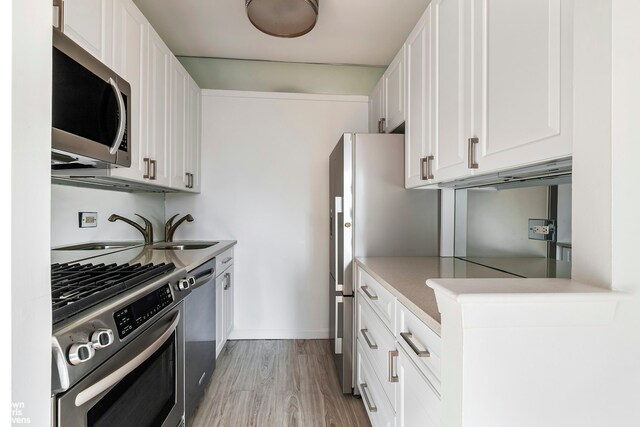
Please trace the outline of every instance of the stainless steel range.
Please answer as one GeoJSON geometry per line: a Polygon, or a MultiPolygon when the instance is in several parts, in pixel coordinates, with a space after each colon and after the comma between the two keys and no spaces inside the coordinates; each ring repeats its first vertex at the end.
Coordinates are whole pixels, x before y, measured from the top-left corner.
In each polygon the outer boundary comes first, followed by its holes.
{"type": "Polygon", "coordinates": [[[53,264],[52,270],[53,335],[52,344],[52,375],[53,425],[61,427],[74,426],[184,426],[184,299],[195,279],[171,264],[146,265],[86,264],[53,264]]]}

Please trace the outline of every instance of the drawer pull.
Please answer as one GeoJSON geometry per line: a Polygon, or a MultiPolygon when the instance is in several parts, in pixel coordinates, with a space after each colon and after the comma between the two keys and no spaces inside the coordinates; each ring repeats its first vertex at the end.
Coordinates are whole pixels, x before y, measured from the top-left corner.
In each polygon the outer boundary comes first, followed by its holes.
{"type": "Polygon", "coordinates": [[[368,394],[368,387],[366,383],[363,383],[359,385],[366,404],[370,412],[377,412],[377,408],[372,402],[368,394]]]}
{"type": "Polygon", "coordinates": [[[370,349],[374,349],[372,350],[378,349],[378,348],[377,344],[373,343],[370,339],[368,335],[368,329],[360,329],[361,333],[370,349]]]}
{"type": "Polygon", "coordinates": [[[413,342],[413,337],[412,333],[407,332],[403,332],[399,334],[411,348],[415,353],[418,357],[430,357],[430,352],[427,350],[420,350],[417,345],[413,342]]]}
{"type": "Polygon", "coordinates": [[[396,372],[394,375],[394,358],[398,357],[399,353],[398,350],[392,350],[394,351],[389,351],[389,382],[394,383],[396,383],[400,380],[396,372]]]}
{"type": "Polygon", "coordinates": [[[378,300],[378,296],[374,294],[371,293],[368,286],[365,285],[360,287],[370,300],[374,300],[372,301],[378,300]]]}

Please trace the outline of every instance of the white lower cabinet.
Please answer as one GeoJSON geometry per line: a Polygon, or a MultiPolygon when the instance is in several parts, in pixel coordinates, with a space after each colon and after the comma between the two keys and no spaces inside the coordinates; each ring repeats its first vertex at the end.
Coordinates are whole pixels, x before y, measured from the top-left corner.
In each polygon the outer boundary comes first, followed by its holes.
{"type": "Polygon", "coordinates": [[[356,298],[357,346],[357,385],[363,400],[364,405],[373,426],[433,427],[441,425],[440,374],[441,340],[427,325],[423,323],[380,284],[362,269],[358,267],[357,274],[359,291],[356,298]],[[395,324],[394,333],[390,329],[388,315],[394,315],[398,318],[390,324],[395,324]],[[388,309],[382,309],[377,304],[382,300],[388,309]],[[363,291],[362,286],[375,298],[371,298],[363,291]]]}
{"type": "Polygon", "coordinates": [[[362,398],[367,413],[373,427],[394,427],[396,424],[395,414],[390,404],[386,398],[372,367],[363,349],[360,341],[358,341],[357,352],[357,386],[362,398]]]}
{"type": "Polygon", "coordinates": [[[401,347],[398,352],[397,363],[398,387],[398,393],[396,425],[399,427],[436,427],[441,426],[441,402],[438,394],[433,386],[421,373],[404,350],[401,347]]]}
{"type": "Polygon", "coordinates": [[[234,310],[234,300],[233,249],[231,249],[216,257],[216,358],[224,347],[233,328],[234,310]]]}

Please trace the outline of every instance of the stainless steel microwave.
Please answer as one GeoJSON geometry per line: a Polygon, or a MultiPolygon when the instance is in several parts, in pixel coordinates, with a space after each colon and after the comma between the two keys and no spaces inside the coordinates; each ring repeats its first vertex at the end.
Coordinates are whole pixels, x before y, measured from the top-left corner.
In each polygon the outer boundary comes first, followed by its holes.
{"type": "Polygon", "coordinates": [[[137,142],[131,140],[131,87],[124,79],[57,29],[53,29],[52,123],[52,169],[57,170],[93,168],[103,169],[114,166],[129,167],[131,163],[131,145],[137,142]]]}

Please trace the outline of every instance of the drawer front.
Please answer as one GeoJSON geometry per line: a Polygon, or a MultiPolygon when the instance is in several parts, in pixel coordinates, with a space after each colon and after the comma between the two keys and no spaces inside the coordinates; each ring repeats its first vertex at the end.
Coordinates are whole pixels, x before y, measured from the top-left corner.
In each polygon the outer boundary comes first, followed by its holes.
{"type": "Polygon", "coordinates": [[[395,363],[394,355],[397,349],[396,346],[395,337],[389,332],[368,302],[359,294],[357,300],[357,308],[358,324],[357,339],[371,364],[372,368],[380,383],[392,408],[396,411],[396,391],[397,379],[395,375],[394,363],[395,363]]]}
{"type": "Polygon", "coordinates": [[[395,306],[396,300],[392,294],[364,270],[358,267],[357,279],[358,287],[358,291],[362,297],[368,300],[383,322],[390,332],[395,335],[395,324],[396,310],[395,306]]]}
{"type": "Polygon", "coordinates": [[[359,341],[357,356],[357,386],[360,392],[365,409],[373,427],[395,427],[395,414],[393,410],[390,406],[378,381],[373,371],[371,364],[366,355],[360,342],[359,341]]]}
{"type": "Polygon", "coordinates": [[[419,426],[438,427],[442,425],[441,417],[442,411],[441,399],[431,383],[420,373],[408,354],[402,349],[400,349],[398,359],[398,371],[399,381],[398,394],[397,425],[400,427],[410,427],[419,426]]]}
{"type": "Polygon", "coordinates": [[[233,246],[224,252],[216,256],[216,275],[218,275],[231,265],[233,264],[234,257],[233,250],[233,246]]]}
{"type": "Polygon", "coordinates": [[[441,351],[441,338],[405,307],[402,303],[397,302],[397,324],[398,332],[396,338],[400,346],[406,351],[410,358],[427,379],[432,383],[440,394],[441,351]]]}

